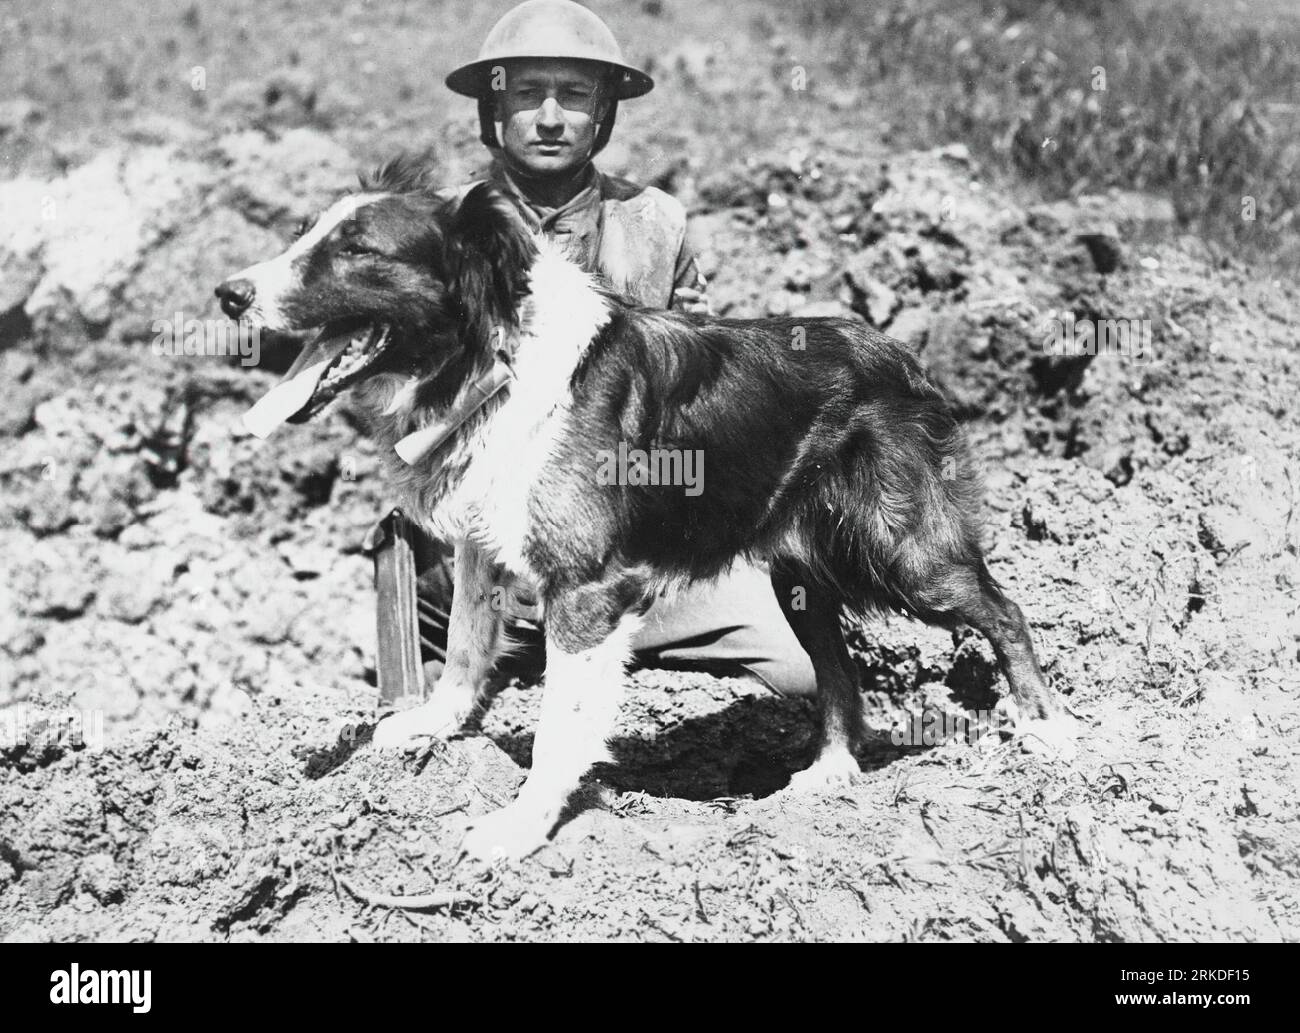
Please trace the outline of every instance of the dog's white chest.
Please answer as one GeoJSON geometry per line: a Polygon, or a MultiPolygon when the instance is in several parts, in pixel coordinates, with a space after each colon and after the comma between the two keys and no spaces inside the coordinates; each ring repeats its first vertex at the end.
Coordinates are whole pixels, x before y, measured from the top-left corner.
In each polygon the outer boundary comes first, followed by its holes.
{"type": "Polygon", "coordinates": [[[553,460],[558,436],[567,432],[571,384],[576,369],[587,349],[610,315],[606,302],[588,275],[565,258],[555,243],[538,238],[539,255],[530,272],[530,291],[522,310],[515,359],[515,376],[505,403],[453,442],[444,461],[446,493],[432,509],[432,530],[441,537],[473,541],[518,576],[534,578],[526,558],[531,506],[545,504],[533,495],[546,465],[553,460]]]}
{"type": "Polygon", "coordinates": [[[563,403],[540,407],[538,398],[524,390],[512,395],[498,411],[458,445],[461,455],[449,454],[447,461],[463,467],[463,474],[433,515],[436,530],[448,538],[472,540],[516,575],[527,577],[532,574],[524,554],[530,526],[530,498],[553,451],[554,442],[565,413],[563,403]]]}

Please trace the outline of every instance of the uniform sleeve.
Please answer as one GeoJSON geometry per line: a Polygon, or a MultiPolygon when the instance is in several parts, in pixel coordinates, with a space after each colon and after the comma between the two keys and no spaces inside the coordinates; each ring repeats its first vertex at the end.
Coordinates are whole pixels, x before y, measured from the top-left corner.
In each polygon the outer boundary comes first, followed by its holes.
{"type": "Polygon", "coordinates": [[[675,270],[672,296],[668,307],[675,310],[701,314],[712,314],[708,296],[708,283],[699,268],[698,262],[689,244],[684,241],[677,259],[675,270]]]}

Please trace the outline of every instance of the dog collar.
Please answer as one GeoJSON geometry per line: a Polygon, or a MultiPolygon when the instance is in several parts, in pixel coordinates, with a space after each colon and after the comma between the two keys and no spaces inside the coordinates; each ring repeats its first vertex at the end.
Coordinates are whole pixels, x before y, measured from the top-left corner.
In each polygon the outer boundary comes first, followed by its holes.
{"type": "Polygon", "coordinates": [[[407,465],[414,466],[444,444],[464,423],[490,400],[504,390],[515,375],[505,351],[497,350],[492,367],[471,383],[458,404],[454,405],[442,418],[427,426],[404,437],[395,444],[394,450],[407,465]]]}

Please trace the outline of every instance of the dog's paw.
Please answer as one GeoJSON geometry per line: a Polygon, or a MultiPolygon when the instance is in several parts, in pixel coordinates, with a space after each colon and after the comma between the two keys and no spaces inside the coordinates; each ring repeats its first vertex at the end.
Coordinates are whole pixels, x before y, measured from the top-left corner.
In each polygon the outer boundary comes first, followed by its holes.
{"type": "Polygon", "coordinates": [[[460,709],[439,704],[436,698],[418,707],[396,713],[381,720],[375,729],[372,742],[375,747],[382,749],[406,749],[414,747],[431,738],[445,739],[459,732],[464,723],[467,714],[460,709]]]}
{"type": "Polygon", "coordinates": [[[851,752],[846,749],[823,754],[808,768],[793,775],[786,790],[796,794],[818,793],[850,785],[860,772],[859,764],[851,752]]]}
{"type": "Polygon", "coordinates": [[[480,817],[471,823],[461,845],[461,854],[490,864],[506,861],[518,861],[530,856],[546,844],[550,830],[548,823],[516,803],[480,817]]]}
{"type": "Polygon", "coordinates": [[[1082,727],[1079,721],[1063,712],[1052,717],[1021,720],[1016,726],[1016,738],[1027,752],[1047,759],[1062,760],[1074,760],[1078,753],[1077,740],[1081,734],[1082,727]]]}

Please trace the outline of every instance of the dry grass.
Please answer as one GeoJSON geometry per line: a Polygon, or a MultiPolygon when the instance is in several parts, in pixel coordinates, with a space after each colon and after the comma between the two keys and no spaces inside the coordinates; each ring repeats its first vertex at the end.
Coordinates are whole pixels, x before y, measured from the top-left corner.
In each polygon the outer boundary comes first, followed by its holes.
{"type": "Polygon", "coordinates": [[[1033,181],[1048,196],[1073,195],[1115,186],[1166,194],[1184,225],[1252,257],[1300,263],[1300,21],[1281,6],[1254,5],[1250,13],[1214,8],[1209,16],[1178,0],[965,0],[890,0],[867,7],[849,0],[816,0],[799,12],[803,30],[826,41],[836,73],[867,90],[914,145],[960,139],[982,156],[1033,181]],[[1254,199],[1256,219],[1242,218],[1246,197],[1254,199]]]}
{"type": "MultiPolygon", "coordinates": [[[[633,62],[654,62],[660,86],[654,103],[629,107],[620,117],[619,141],[641,137],[655,144],[632,164],[638,179],[654,178],[684,147],[711,160],[708,140],[726,140],[728,154],[770,147],[793,119],[831,120],[862,136],[865,159],[873,127],[890,121],[894,146],[926,146],[956,140],[1052,197],[1118,186],[1167,194],[1184,225],[1249,256],[1300,266],[1300,25],[1291,0],[1234,0],[1194,5],[1188,0],[808,0],[798,5],[766,0],[734,15],[688,2],[590,0],[619,29],[633,62]],[[809,42],[800,53],[824,55],[842,88],[862,101],[837,110],[790,105],[789,65],[763,52],[761,26],[791,18],[809,42]],[[701,76],[682,75],[672,54],[682,46],[712,46],[725,57],[701,76]],[[1257,219],[1242,219],[1243,196],[1254,198],[1257,219]],[[1093,89],[1097,67],[1105,70],[1106,90],[1093,89]],[[736,21],[760,25],[760,33],[738,32],[736,21]]],[[[265,86],[268,76],[300,77],[322,92],[314,120],[367,162],[414,142],[460,140],[477,159],[472,107],[447,94],[441,76],[476,46],[508,1],[318,0],[211,0],[201,5],[144,0],[52,1],[0,13],[0,96],[32,98],[43,110],[48,132],[4,137],[0,167],[9,176],[32,162],[47,174],[109,145],[144,113],[161,113],[203,127],[224,123],[234,93],[265,86]],[[207,72],[205,91],[190,88],[196,65],[207,72]]]]}

